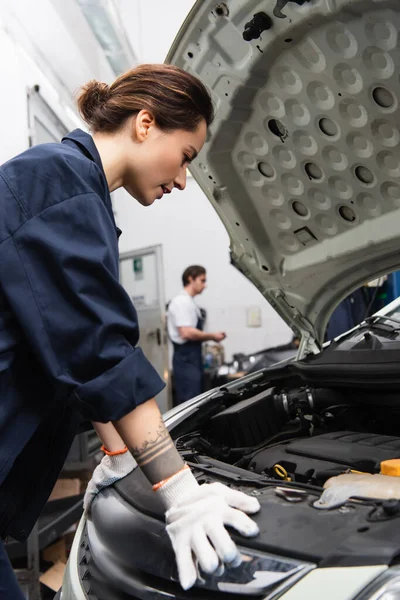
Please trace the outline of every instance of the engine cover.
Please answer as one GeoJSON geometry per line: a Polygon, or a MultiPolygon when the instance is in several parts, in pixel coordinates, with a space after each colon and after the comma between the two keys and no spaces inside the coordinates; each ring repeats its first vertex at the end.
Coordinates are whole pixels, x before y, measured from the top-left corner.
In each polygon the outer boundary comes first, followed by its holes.
{"type": "Polygon", "coordinates": [[[380,472],[380,461],[400,457],[400,437],[342,431],[342,432],[327,433],[318,436],[283,442],[272,447],[264,449],[253,455],[250,465],[253,470],[258,473],[266,472],[271,473],[274,465],[279,464],[290,474],[294,475],[294,479],[301,481],[319,480],[323,481],[333,474],[349,469],[372,473],[380,472]]]}

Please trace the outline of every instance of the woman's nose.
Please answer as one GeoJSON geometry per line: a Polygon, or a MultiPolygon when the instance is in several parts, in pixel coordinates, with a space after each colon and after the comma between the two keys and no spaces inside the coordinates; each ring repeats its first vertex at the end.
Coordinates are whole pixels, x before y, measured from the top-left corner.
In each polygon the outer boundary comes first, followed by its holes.
{"type": "Polygon", "coordinates": [[[174,185],[176,187],[180,190],[184,190],[186,186],[186,169],[187,168],[183,167],[180,172],[178,176],[175,178],[174,185]]]}

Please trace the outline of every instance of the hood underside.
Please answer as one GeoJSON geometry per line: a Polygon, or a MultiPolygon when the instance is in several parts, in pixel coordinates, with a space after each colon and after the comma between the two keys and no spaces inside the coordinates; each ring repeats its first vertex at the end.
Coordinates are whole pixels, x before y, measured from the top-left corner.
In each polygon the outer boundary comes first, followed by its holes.
{"type": "Polygon", "coordinates": [[[230,234],[233,262],[256,286],[296,333],[303,335],[303,349],[314,350],[322,343],[327,322],[336,305],[354,289],[376,277],[399,268],[400,190],[400,78],[400,3],[396,0],[231,0],[224,3],[200,0],[194,6],[176,39],[166,60],[198,76],[212,92],[216,113],[206,144],[190,171],[212,203],[230,234]]]}

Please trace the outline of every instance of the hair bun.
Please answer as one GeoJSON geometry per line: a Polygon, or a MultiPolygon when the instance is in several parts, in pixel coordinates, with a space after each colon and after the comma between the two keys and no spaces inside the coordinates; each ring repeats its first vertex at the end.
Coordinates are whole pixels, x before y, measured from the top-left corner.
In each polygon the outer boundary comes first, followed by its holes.
{"type": "Polygon", "coordinates": [[[77,101],[80,114],[88,124],[92,123],[95,112],[108,101],[111,95],[111,91],[108,84],[95,80],[91,80],[83,87],[77,101]]]}

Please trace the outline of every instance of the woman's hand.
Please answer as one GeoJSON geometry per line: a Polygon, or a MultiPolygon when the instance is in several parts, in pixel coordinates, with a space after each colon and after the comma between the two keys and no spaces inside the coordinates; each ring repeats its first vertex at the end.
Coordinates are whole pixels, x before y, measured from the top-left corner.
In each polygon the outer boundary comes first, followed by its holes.
{"type": "Polygon", "coordinates": [[[106,454],[94,471],[91,479],[88,484],[84,497],[83,505],[86,513],[89,510],[92,502],[96,495],[104,488],[123,478],[127,475],[138,465],[127,448],[116,454],[106,454]]]}
{"type": "Polygon", "coordinates": [[[241,492],[233,490],[219,483],[199,485],[188,466],[184,464],[164,424],[156,402],[152,399],[140,405],[130,413],[114,424],[119,434],[131,451],[139,466],[147,478],[166,509],[167,530],[175,553],[180,581],[183,588],[188,589],[194,585],[197,575],[195,559],[205,571],[211,573],[217,569],[220,562],[238,564],[241,557],[224,526],[231,526],[245,536],[256,536],[259,528],[245,513],[256,513],[260,508],[258,500],[241,492]]]}
{"type": "Polygon", "coordinates": [[[94,421],[93,425],[99,437],[103,443],[103,450],[106,454],[94,471],[91,479],[88,484],[84,498],[84,510],[88,511],[94,498],[100,490],[114,483],[129,474],[137,465],[135,461],[124,442],[111,422],[107,423],[95,423],[94,421]]]}
{"type": "Polygon", "coordinates": [[[197,577],[197,561],[205,573],[214,573],[223,564],[239,565],[241,561],[240,554],[225,527],[230,526],[246,537],[256,536],[259,531],[257,524],[244,513],[254,514],[260,510],[260,505],[257,499],[218,483],[199,485],[187,466],[173,477],[153,487],[167,509],[166,515],[167,529],[176,557],[179,579],[183,589],[187,590],[195,584],[197,577]]]}

